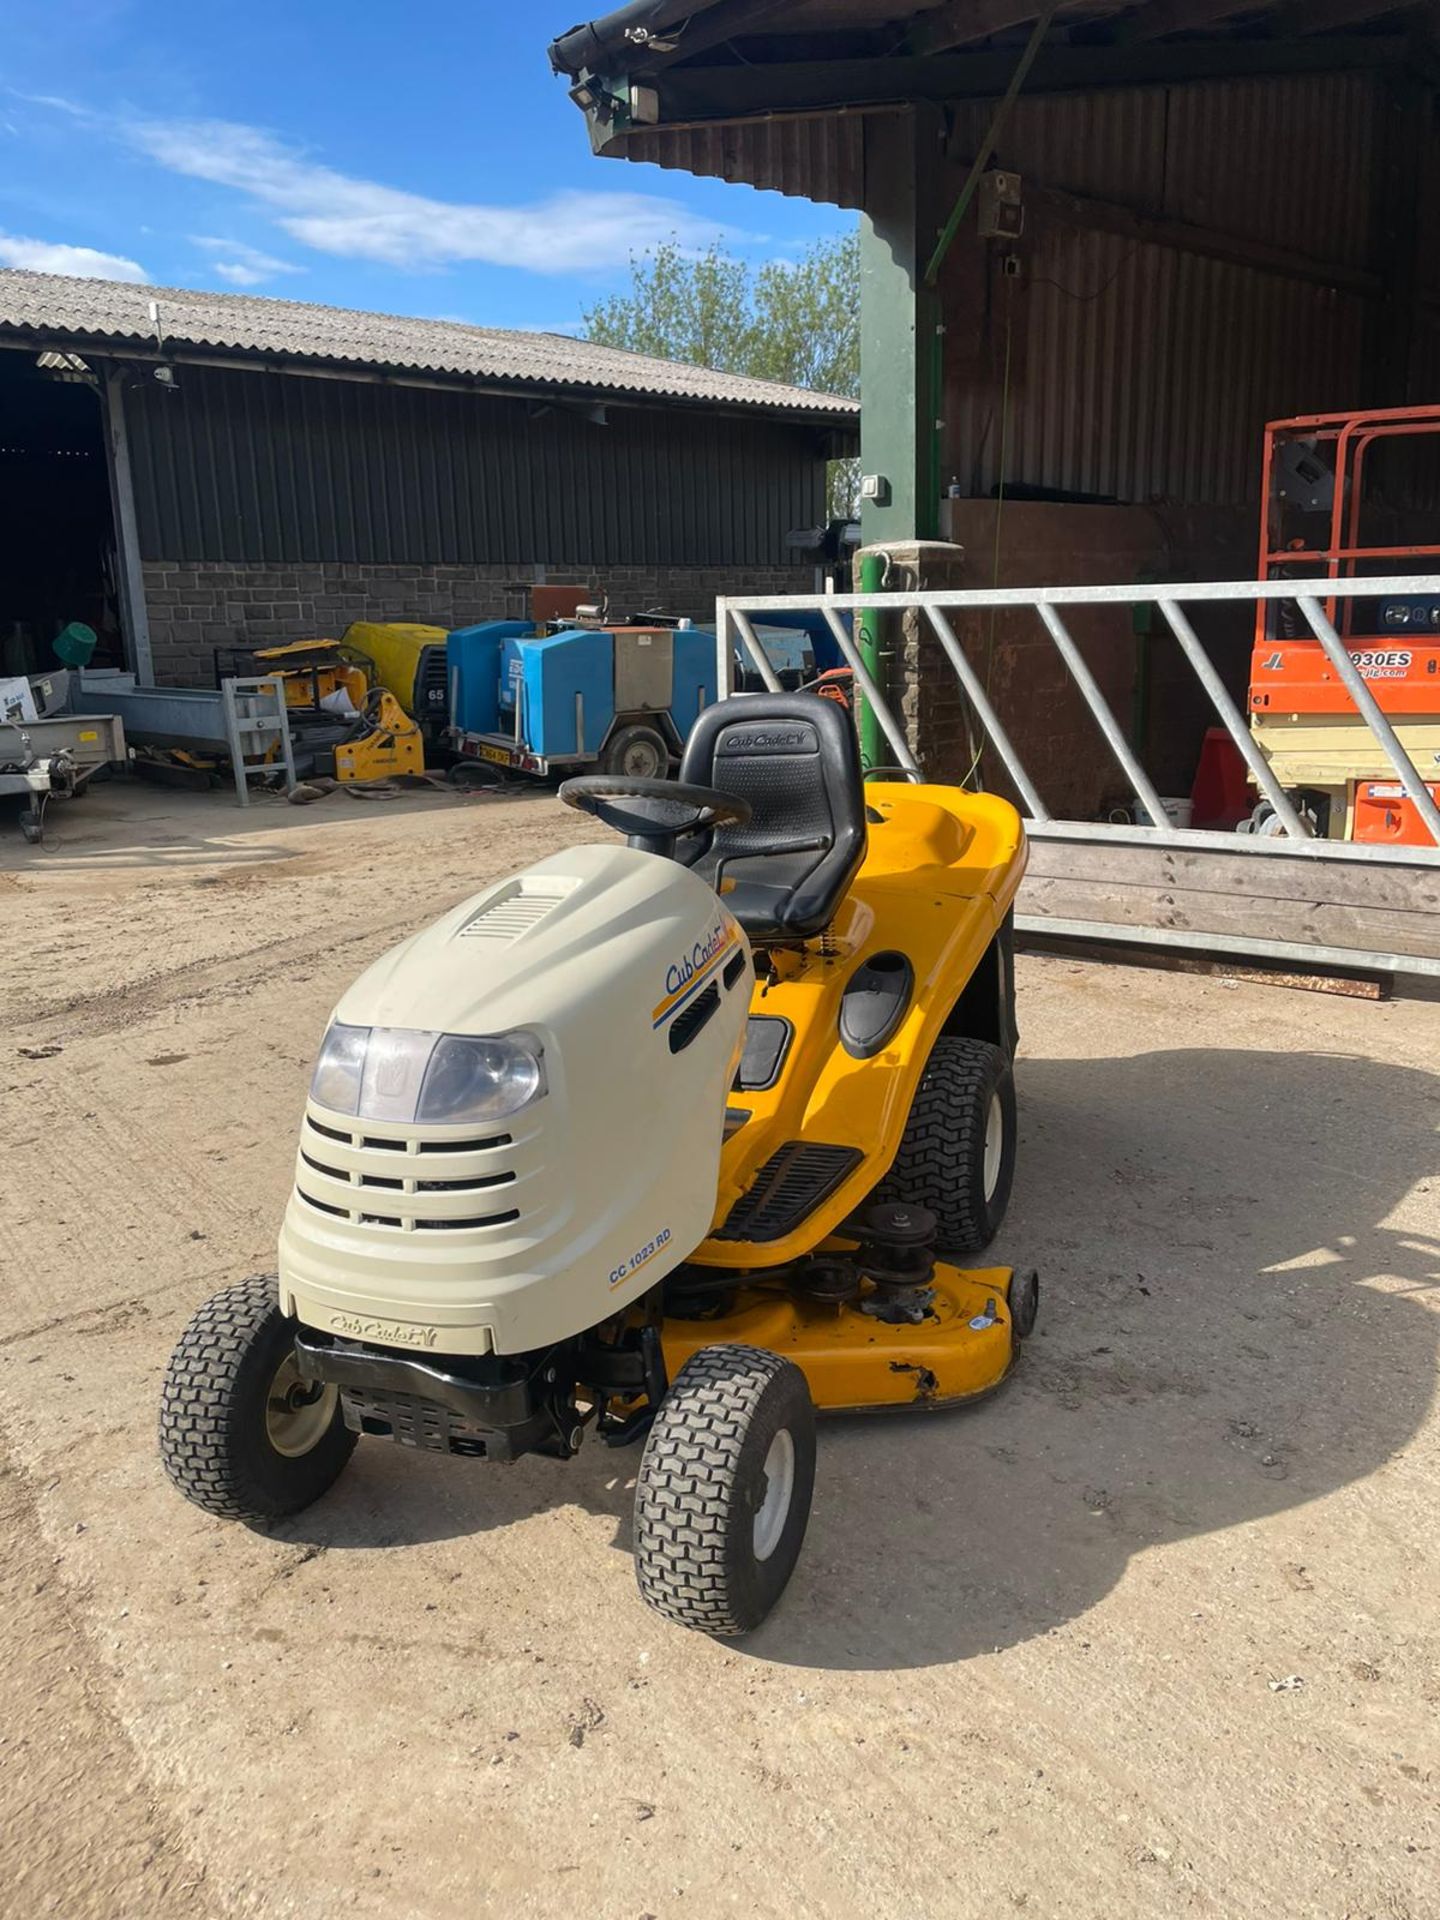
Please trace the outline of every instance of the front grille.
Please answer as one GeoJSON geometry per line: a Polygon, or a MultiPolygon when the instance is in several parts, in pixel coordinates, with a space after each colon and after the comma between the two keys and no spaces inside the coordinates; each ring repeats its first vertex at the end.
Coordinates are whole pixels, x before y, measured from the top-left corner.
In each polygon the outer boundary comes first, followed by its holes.
{"type": "Polygon", "coordinates": [[[449,699],[447,649],[444,642],[428,645],[421,650],[416,683],[416,707],[417,715],[446,709],[449,699]]]}
{"type": "Polygon", "coordinates": [[[513,1145],[510,1134],[453,1140],[416,1140],[351,1131],[306,1114],[296,1174],[296,1193],[302,1203],[320,1213],[366,1227],[403,1232],[460,1233],[511,1225],[522,1216],[510,1192],[518,1179],[508,1151],[513,1145]],[[455,1204],[459,1197],[483,1195],[494,1204],[472,1198],[463,1213],[455,1204]]]}
{"type": "Polygon", "coordinates": [[[726,1241],[767,1242],[782,1239],[792,1232],[835,1191],[864,1156],[858,1149],[828,1144],[792,1142],[781,1147],[761,1168],[752,1186],[733,1207],[715,1237],[726,1241]]]}

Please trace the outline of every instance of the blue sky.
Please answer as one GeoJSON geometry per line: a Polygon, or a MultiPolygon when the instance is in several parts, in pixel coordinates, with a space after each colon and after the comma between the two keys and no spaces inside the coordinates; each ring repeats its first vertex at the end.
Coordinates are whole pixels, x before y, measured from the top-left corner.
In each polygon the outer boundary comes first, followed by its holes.
{"type": "Polygon", "coordinates": [[[186,7],[120,0],[0,0],[0,264],[262,294],[501,326],[574,329],[585,307],[628,280],[628,258],[670,236],[697,250],[716,240],[749,260],[792,257],[815,237],[841,230],[852,216],[781,196],[592,156],[581,117],[544,56],[549,40],[579,19],[608,10],[613,0],[542,0],[516,7],[499,0],[208,0],[186,7]]]}

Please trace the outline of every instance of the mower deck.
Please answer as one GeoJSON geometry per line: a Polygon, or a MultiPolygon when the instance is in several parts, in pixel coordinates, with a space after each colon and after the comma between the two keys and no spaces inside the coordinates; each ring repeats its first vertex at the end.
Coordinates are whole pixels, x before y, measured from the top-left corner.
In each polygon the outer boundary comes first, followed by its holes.
{"type": "Polygon", "coordinates": [[[816,1409],[832,1412],[896,1408],[940,1408],[980,1397],[1001,1383],[1012,1368],[1018,1345],[1008,1303],[1013,1271],[1007,1268],[967,1270],[940,1263],[933,1273],[934,1300],[929,1315],[916,1325],[875,1319],[849,1303],[837,1304],[764,1288],[744,1288],[723,1317],[692,1320],[666,1318],[661,1334],[667,1369],[672,1379],[693,1355],[706,1347],[735,1344],[771,1351],[795,1363],[805,1375],[816,1409]]]}

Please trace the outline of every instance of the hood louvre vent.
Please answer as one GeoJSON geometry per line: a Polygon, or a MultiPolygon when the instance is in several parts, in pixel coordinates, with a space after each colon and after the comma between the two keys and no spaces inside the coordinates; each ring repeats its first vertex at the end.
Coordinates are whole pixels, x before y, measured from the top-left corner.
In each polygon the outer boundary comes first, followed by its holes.
{"type": "Polygon", "coordinates": [[[503,944],[513,943],[531,929],[568,895],[575,883],[566,881],[548,883],[532,880],[521,880],[513,883],[479,909],[459,930],[459,937],[482,939],[503,944]]]}

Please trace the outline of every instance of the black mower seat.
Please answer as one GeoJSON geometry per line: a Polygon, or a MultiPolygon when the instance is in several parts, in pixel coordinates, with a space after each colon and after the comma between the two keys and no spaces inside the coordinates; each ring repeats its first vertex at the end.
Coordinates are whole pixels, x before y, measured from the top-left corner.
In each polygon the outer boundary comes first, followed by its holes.
{"type": "Polygon", "coordinates": [[[848,712],[834,701],[808,694],[745,695],[707,708],[691,729],[679,775],[679,781],[739,796],[749,803],[753,814],[745,827],[726,824],[679,844],[678,857],[723,893],[725,903],[754,942],[795,943],[818,935],[829,925],[865,855],[867,841],[863,782],[856,735],[848,712]]]}

